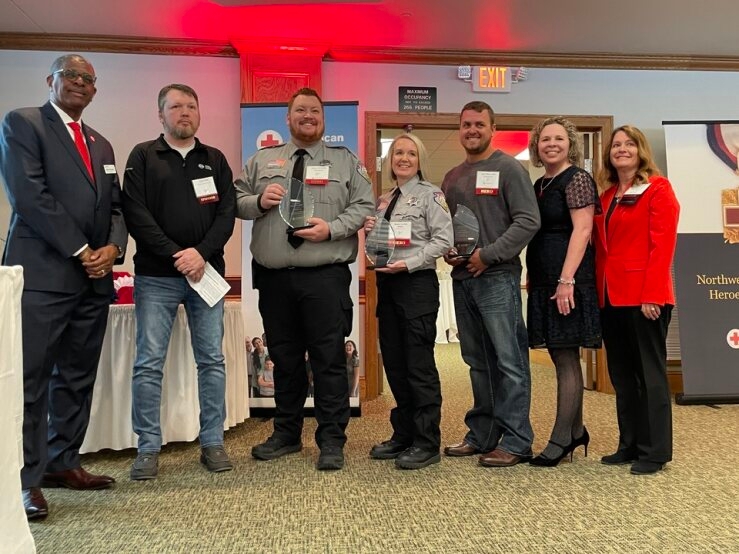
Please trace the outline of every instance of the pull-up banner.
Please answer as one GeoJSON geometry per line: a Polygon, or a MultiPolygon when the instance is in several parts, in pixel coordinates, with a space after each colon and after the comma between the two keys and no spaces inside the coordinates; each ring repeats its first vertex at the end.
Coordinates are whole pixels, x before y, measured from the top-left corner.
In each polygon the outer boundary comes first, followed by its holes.
{"type": "Polygon", "coordinates": [[[677,299],[680,312],[680,340],[684,393],[675,399],[679,404],[739,403],[739,169],[736,162],[739,149],[739,121],[705,121],[701,122],[664,122],[668,175],[681,205],[681,210],[674,267],[677,299]]]}
{"type": "MultiPolygon", "coordinates": [[[[286,122],[287,110],[287,103],[241,104],[242,128],[242,159],[245,163],[260,148],[279,145],[290,140],[290,133],[286,122]]],[[[358,102],[324,102],[325,133],[322,140],[329,146],[345,146],[357,155],[358,137],[358,102]]],[[[242,311],[244,317],[246,336],[259,336],[264,331],[258,308],[258,292],[252,288],[252,256],[250,250],[252,221],[244,221],[242,225],[242,311]]],[[[249,364],[249,404],[252,415],[258,414],[261,409],[274,409],[274,398],[260,394],[258,383],[259,362],[249,364]]],[[[354,306],[352,333],[347,339],[358,345],[360,357],[362,345],[359,335],[359,291],[358,266],[356,261],[349,266],[352,274],[350,293],[354,306]]],[[[308,359],[305,367],[309,377],[309,396],[304,404],[308,410],[314,407],[312,376],[308,359]]],[[[353,415],[359,415],[359,390],[350,386],[350,403],[353,415]]],[[[348,362],[348,375],[351,368],[348,362]]],[[[269,349],[269,342],[267,342],[267,354],[269,349]]],[[[358,370],[363,373],[361,366],[358,370]]]]}

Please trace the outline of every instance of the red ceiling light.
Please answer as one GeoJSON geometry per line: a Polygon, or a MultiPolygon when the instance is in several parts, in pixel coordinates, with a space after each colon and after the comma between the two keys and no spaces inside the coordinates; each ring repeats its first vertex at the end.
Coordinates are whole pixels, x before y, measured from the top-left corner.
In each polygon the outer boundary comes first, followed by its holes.
{"type": "Polygon", "coordinates": [[[308,4],[312,5],[321,4],[344,4],[348,3],[355,4],[370,4],[383,3],[384,0],[300,0],[213,0],[214,3],[228,7],[242,7],[268,5],[286,4],[295,5],[304,5],[308,4]]]}

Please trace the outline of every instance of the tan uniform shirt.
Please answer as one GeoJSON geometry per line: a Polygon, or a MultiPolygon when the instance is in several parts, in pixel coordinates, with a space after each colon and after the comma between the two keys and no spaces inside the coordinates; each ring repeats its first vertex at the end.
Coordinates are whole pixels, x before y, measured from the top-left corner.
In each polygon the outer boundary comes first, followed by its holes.
{"type": "Polygon", "coordinates": [[[328,183],[324,185],[306,185],[315,200],[314,217],[321,218],[328,223],[330,230],[330,239],[322,242],[305,241],[299,248],[294,248],[288,243],[286,233],[287,225],[280,216],[278,205],[262,213],[257,203],[259,196],[271,182],[284,185],[291,178],[297,147],[292,141],[278,146],[261,149],[248,160],[242,172],[235,182],[236,190],[237,214],[238,218],[254,220],[251,243],[251,251],[257,263],[268,268],[277,269],[289,267],[311,267],[335,263],[348,263],[357,259],[357,232],[363,225],[366,216],[374,214],[374,196],[369,178],[363,166],[351,151],[343,147],[329,147],[320,141],[306,149],[304,172],[311,166],[328,166],[328,183]]]}
{"type": "MultiPolygon", "coordinates": [[[[397,223],[410,223],[410,244],[406,246],[396,246],[390,261],[405,261],[409,272],[436,268],[436,260],[451,248],[453,241],[452,221],[444,195],[438,187],[415,177],[400,187],[400,196],[392,212],[390,221],[394,228],[398,228],[397,223]]],[[[381,218],[394,193],[395,188],[379,198],[378,205],[383,211],[376,214],[381,218]]]]}

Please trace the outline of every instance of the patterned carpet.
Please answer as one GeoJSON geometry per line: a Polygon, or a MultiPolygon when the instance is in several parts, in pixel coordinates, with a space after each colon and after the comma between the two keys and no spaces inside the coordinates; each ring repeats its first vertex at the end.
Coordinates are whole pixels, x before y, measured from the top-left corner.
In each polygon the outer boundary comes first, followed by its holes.
{"type": "MultiPolygon", "coordinates": [[[[84,456],[86,468],[115,476],[119,481],[112,491],[83,492],[51,489],[45,491],[52,512],[47,521],[31,524],[39,553],[433,553],[440,552],[481,553],[739,553],[739,463],[739,406],[705,407],[674,407],[675,461],[655,476],[630,476],[628,466],[610,467],[598,463],[601,456],[614,450],[617,438],[613,396],[586,391],[585,419],[592,438],[587,459],[579,448],[572,463],[564,462],[554,469],[523,465],[500,469],[479,468],[475,458],[442,459],[442,463],[419,471],[399,471],[389,462],[368,459],[370,446],[389,437],[388,411],[393,401],[389,394],[363,405],[363,416],[349,423],[346,468],[339,472],[317,472],[314,467],[318,452],[313,439],[315,420],[307,420],[303,452],[270,462],[257,462],[249,456],[251,446],[270,435],[271,421],[249,420],[226,434],[226,446],[235,464],[235,471],[212,476],[199,464],[197,444],[180,444],[164,447],[157,481],[130,482],[128,473],[135,451],[105,452],[84,456]]],[[[471,401],[467,371],[461,362],[457,345],[438,345],[437,352],[444,397],[442,444],[458,441],[464,434],[463,416],[471,401]]],[[[535,451],[543,449],[554,417],[555,381],[552,369],[534,366],[532,420],[536,434],[535,451]]]]}

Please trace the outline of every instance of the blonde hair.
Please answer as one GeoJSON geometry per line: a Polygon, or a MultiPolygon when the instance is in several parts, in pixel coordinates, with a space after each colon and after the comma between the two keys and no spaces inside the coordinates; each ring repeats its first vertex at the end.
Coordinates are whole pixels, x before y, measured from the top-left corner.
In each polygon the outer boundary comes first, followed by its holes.
{"type": "Polygon", "coordinates": [[[598,184],[603,189],[607,188],[619,182],[618,172],[611,163],[611,151],[615,135],[619,132],[625,133],[629,139],[633,140],[637,146],[637,150],[639,162],[634,179],[634,184],[640,184],[647,183],[650,177],[661,174],[653,158],[651,148],[643,132],[636,127],[629,125],[622,125],[613,131],[603,151],[602,164],[602,168],[598,177],[598,184]]]}
{"type": "Polygon", "coordinates": [[[576,127],[571,121],[561,116],[553,116],[539,121],[530,133],[528,146],[530,162],[536,167],[540,167],[544,165],[539,156],[538,149],[538,143],[542,132],[545,127],[549,125],[557,124],[561,126],[565,129],[569,143],[569,149],[567,154],[567,158],[570,164],[578,166],[582,165],[582,157],[580,145],[581,140],[576,127]]]}
{"type": "Polygon", "coordinates": [[[397,181],[397,178],[392,169],[392,158],[395,146],[398,141],[402,139],[407,139],[412,141],[416,147],[418,152],[418,178],[425,181],[425,176],[429,174],[428,169],[428,156],[425,147],[420,139],[416,136],[410,133],[402,133],[394,138],[390,145],[384,160],[386,172],[386,176],[393,181],[397,181]]]}

